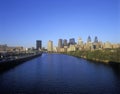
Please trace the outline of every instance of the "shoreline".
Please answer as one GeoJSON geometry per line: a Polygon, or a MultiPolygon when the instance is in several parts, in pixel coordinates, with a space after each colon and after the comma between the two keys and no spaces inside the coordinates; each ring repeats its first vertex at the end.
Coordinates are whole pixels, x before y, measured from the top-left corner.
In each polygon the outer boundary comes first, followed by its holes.
{"type": "Polygon", "coordinates": [[[39,53],[39,54],[27,56],[27,57],[20,58],[12,60],[11,60],[0,62],[0,72],[2,72],[8,70],[17,66],[18,65],[25,63],[25,62],[37,57],[42,55],[42,53],[39,53]]]}
{"type": "Polygon", "coordinates": [[[67,53],[60,53],[63,54],[76,57],[79,58],[81,58],[89,61],[93,61],[97,63],[109,64],[113,65],[116,64],[120,65],[120,62],[118,62],[107,60],[102,60],[101,58],[101,60],[97,58],[93,58],[89,59],[85,56],[81,56],[71,55],[67,53]]]}

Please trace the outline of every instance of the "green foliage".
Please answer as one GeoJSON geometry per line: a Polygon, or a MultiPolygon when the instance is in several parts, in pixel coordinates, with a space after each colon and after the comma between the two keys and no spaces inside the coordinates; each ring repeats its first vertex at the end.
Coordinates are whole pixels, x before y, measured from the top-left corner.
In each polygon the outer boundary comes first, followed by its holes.
{"type": "Polygon", "coordinates": [[[76,56],[77,57],[81,57],[85,58],[86,56],[86,59],[92,60],[96,60],[104,62],[106,60],[110,62],[119,62],[120,64],[120,48],[116,48],[118,49],[108,49],[98,50],[90,51],[92,50],[87,51],[83,50],[83,51],[67,52],[68,55],[76,56]]]}

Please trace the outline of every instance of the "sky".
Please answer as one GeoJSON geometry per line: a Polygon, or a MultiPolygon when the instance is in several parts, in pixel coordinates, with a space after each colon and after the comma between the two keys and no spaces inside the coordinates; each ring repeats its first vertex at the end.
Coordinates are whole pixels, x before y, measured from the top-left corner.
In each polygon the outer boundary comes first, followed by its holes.
{"type": "Polygon", "coordinates": [[[93,41],[94,41],[94,37],[97,36],[99,41],[103,41],[104,42],[109,41],[113,43],[120,43],[120,1],[118,0],[0,0],[0,44],[6,44],[10,46],[18,46],[31,47],[35,47],[36,43],[36,40],[42,40],[42,44],[46,47],[49,40],[53,40],[54,46],[57,46],[58,42],[58,39],[65,39],[69,40],[71,38],[75,38],[76,42],[80,36],[85,43],[89,35],[91,36],[92,40],[93,41]]]}

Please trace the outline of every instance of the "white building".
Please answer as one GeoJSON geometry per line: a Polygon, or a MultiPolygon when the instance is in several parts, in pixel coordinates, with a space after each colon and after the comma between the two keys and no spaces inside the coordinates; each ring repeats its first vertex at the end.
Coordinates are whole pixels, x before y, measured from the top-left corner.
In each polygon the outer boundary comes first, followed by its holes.
{"type": "Polygon", "coordinates": [[[53,50],[53,41],[49,40],[48,43],[47,50],[50,52],[54,51],[53,50]]]}
{"type": "Polygon", "coordinates": [[[76,51],[76,49],[75,45],[70,45],[68,49],[67,48],[68,53],[70,51],[76,51]]]}
{"type": "Polygon", "coordinates": [[[58,49],[55,45],[53,48],[54,53],[55,51],[56,53],[58,49]]]}
{"type": "Polygon", "coordinates": [[[118,44],[112,44],[112,47],[115,48],[120,48],[120,45],[118,44]]]}
{"type": "Polygon", "coordinates": [[[83,44],[83,42],[81,38],[79,36],[78,41],[78,45],[82,46],[83,44]]]}
{"type": "Polygon", "coordinates": [[[110,48],[112,48],[112,44],[111,43],[107,41],[107,42],[104,43],[104,47],[105,49],[110,48]]]}

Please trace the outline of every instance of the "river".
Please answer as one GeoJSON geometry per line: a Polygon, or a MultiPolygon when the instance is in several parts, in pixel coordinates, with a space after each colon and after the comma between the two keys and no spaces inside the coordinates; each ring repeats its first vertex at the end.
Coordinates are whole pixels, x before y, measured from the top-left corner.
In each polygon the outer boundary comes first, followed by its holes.
{"type": "Polygon", "coordinates": [[[0,73],[0,94],[48,94],[120,94],[120,69],[117,68],[119,67],[112,67],[112,66],[100,63],[96,63],[92,61],[88,61],[84,59],[78,58],[71,56],[60,54],[41,54],[43,55],[32,60],[26,62],[14,68],[2,73],[0,73]]]}

